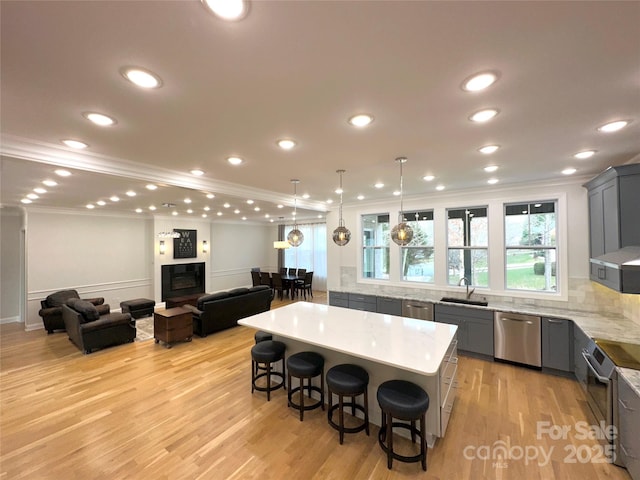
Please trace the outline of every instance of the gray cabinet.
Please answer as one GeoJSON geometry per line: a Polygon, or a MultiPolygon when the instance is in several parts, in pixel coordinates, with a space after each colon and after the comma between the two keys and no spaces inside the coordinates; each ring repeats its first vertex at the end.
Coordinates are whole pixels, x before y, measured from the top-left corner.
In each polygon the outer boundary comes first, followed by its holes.
{"type": "Polygon", "coordinates": [[[587,350],[590,338],[583,332],[579,326],[574,324],[573,327],[573,334],[574,340],[573,344],[574,360],[574,373],[578,381],[584,390],[586,391],[587,379],[587,368],[586,361],[582,355],[583,350],[587,350]]]}
{"type": "Polygon", "coordinates": [[[573,344],[572,321],[563,319],[543,318],[541,328],[542,339],[541,343],[542,349],[542,366],[548,368],[570,372],[573,371],[573,344]]]}
{"type": "Polygon", "coordinates": [[[349,293],[349,297],[348,306],[350,309],[363,310],[365,311],[376,312],[377,308],[377,303],[376,296],[372,295],[357,294],[353,293],[349,293]]]}
{"type": "Polygon", "coordinates": [[[493,315],[493,311],[489,310],[447,305],[435,304],[435,322],[454,324],[458,326],[458,348],[460,351],[476,353],[492,357],[494,354],[494,342],[493,330],[494,324],[493,315]]]}
{"type": "MultiPolygon", "coordinates": [[[[607,265],[595,258],[609,253],[615,252],[624,247],[640,245],[640,222],[638,222],[640,199],[640,163],[609,168],[586,184],[588,191],[590,249],[590,279],[615,290],[624,291],[623,276],[620,270],[607,265]]],[[[633,277],[625,280],[635,284],[638,280],[633,277]]],[[[630,291],[627,293],[638,293],[630,291]]]]}
{"type": "Polygon", "coordinates": [[[348,308],[349,298],[349,293],[343,292],[329,291],[329,305],[348,308]]]}
{"type": "Polygon", "coordinates": [[[617,454],[620,455],[623,462],[627,469],[629,474],[633,480],[640,480],[640,437],[637,432],[640,432],[640,397],[626,381],[623,377],[618,379],[618,393],[619,433],[619,448],[617,454]]]}
{"type": "Polygon", "coordinates": [[[377,297],[376,310],[379,313],[400,316],[402,315],[402,300],[397,298],[385,297],[377,297]]]}

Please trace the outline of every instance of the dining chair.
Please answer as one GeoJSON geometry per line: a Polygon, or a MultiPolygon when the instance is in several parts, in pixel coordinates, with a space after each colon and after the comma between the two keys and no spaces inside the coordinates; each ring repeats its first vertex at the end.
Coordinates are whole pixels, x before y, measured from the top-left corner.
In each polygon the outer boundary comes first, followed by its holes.
{"type": "Polygon", "coordinates": [[[296,273],[296,269],[294,268],[288,268],[288,275],[295,275],[296,273]]]}
{"type": "Polygon", "coordinates": [[[312,286],[313,272],[306,272],[304,280],[298,280],[296,284],[296,290],[300,290],[304,296],[304,298],[306,301],[307,291],[312,299],[313,297],[312,290],[312,286]]]}
{"type": "Polygon", "coordinates": [[[271,287],[272,285],[271,277],[269,273],[270,272],[260,272],[260,275],[261,285],[267,285],[271,287]]]}
{"type": "Polygon", "coordinates": [[[303,279],[303,278],[306,273],[306,269],[303,269],[301,268],[297,270],[297,276],[301,278],[299,279],[303,279]]]}
{"type": "Polygon", "coordinates": [[[272,283],[272,287],[274,291],[278,292],[280,301],[281,300],[283,300],[284,292],[284,287],[282,277],[280,273],[276,273],[274,272],[271,276],[272,283]]]}
{"type": "Polygon", "coordinates": [[[282,267],[279,269],[279,273],[282,275],[286,275],[287,273],[287,269],[286,267],[282,267]]]}
{"type": "Polygon", "coordinates": [[[251,270],[252,284],[252,286],[259,286],[261,283],[260,272],[251,270]]]}

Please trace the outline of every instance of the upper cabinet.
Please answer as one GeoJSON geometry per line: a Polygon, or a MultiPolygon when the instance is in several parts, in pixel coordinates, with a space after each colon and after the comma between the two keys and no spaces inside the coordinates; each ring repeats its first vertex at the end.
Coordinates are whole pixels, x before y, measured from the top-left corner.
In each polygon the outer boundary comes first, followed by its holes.
{"type": "Polygon", "coordinates": [[[588,189],[590,234],[590,276],[592,280],[624,293],[640,293],[640,261],[636,266],[628,262],[640,258],[640,163],[616,167],[611,167],[584,185],[588,189]]]}

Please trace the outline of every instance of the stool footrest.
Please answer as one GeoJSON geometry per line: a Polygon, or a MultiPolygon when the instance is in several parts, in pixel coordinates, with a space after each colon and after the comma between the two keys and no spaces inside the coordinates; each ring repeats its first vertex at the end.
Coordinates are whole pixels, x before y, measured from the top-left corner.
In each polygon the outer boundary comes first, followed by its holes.
{"type": "MultiPolygon", "coordinates": [[[[403,462],[411,463],[416,462],[420,462],[423,458],[422,453],[412,456],[404,456],[397,453],[391,450],[391,455],[393,458],[403,462]]],[[[420,430],[416,428],[414,428],[409,424],[394,422],[391,424],[393,428],[403,428],[409,430],[412,434],[418,436],[421,440],[422,436],[420,430]]],[[[378,436],[379,444],[382,449],[385,453],[389,453],[388,448],[385,442],[386,440],[386,430],[381,428],[378,436]]]]}
{"type": "MultiPolygon", "coordinates": [[[[343,427],[342,429],[344,433],[356,433],[366,429],[368,425],[365,419],[361,419],[363,424],[353,427],[343,427]]],[[[334,404],[328,411],[328,423],[336,430],[340,431],[340,425],[334,422],[332,418],[333,412],[340,408],[340,404],[334,404]]],[[[366,414],[364,407],[354,402],[343,402],[343,407],[351,407],[362,412],[364,414],[366,414]]]]}
{"type": "MultiPolygon", "coordinates": [[[[264,387],[256,385],[255,383],[258,379],[269,376],[266,372],[258,374],[254,378],[254,389],[258,391],[273,391],[285,387],[285,379],[282,373],[275,371],[271,370],[270,374],[272,378],[273,376],[278,377],[282,380],[275,385],[268,385],[264,387]]],[[[265,367],[259,367],[262,368],[267,368],[265,367]]]]}
{"type": "Polygon", "coordinates": [[[296,387],[290,390],[288,394],[288,405],[300,410],[308,411],[322,406],[324,409],[324,404],[322,398],[317,400],[316,402],[309,405],[304,404],[303,408],[300,404],[293,402],[292,398],[295,393],[300,392],[300,395],[304,395],[304,391],[301,391],[302,388],[308,391],[310,390],[322,394],[322,391],[319,387],[315,386],[308,387],[307,385],[303,387],[296,387]]]}

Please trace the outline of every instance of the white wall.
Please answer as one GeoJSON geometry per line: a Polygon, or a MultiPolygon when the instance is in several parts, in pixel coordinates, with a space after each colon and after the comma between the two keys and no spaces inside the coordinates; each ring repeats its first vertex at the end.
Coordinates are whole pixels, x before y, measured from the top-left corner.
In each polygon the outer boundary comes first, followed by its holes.
{"type": "Polygon", "coordinates": [[[16,322],[20,320],[20,305],[21,271],[20,266],[22,235],[21,231],[23,222],[23,217],[20,209],[3,207],[0,212],[0,323],[16,322]]]}

